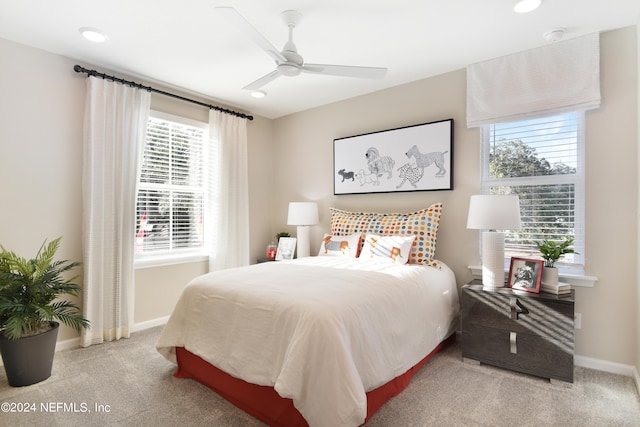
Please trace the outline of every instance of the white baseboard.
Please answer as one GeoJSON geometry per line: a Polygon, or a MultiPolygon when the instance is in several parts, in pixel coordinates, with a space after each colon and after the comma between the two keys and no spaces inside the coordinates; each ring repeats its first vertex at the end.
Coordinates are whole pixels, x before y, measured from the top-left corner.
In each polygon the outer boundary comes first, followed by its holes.
{"type": "Polygon", "coordinates": [[[640,376],[636,367],[631,365],[626,365],[583,356],[576,355],[574,358],[575,365],[583,367],[606,372],[631,377],[633,378],[638,392],[640,395],[640,376]]]}
{"type": "MultiPolygon", "coordinates": [[[[133,333],[141,331],[166,324],[170,316],[166,316],[160,318],[134,324],[132,331],[133,333]]],[[[56,352],[68,350],[80,347],[80,337],[76,337],[69,339],[64,340],[56,342],[56,352]]],[[[3,366],[3,361],[0,356],[0,366],[3,366]]]]}
{"type": "Polygon", "coordinates": [[[135,324],[131,332],[137,332],[148,329],[158,326],[164,326],[168,321],[170,316],[165,316],[163,317],[138,323],[135,324]]]}
{"type": "Polygon", "coordinates": [[[637,383],[638,375],[637,369],[634,366],[617,363],[583,356],[575,355],[574,360],[575,365],[583,367],[606,372],[635,378],[637,383]]]}

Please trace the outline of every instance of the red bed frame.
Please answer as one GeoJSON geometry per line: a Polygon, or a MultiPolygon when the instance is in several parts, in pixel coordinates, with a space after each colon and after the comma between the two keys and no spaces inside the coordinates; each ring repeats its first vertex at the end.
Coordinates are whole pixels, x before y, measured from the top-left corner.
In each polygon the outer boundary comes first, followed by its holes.
{"type": "MultiPolygon", "coordinates": [[[[280,397],[273,387],[256,385],[234,377],[210,364],[182,347],[176,347],[178,368],[173,377],[193,379],[208,387],[233,404],[251,415],[273,427],[308,427],[307,423],[300,413],[294,406],[292,400],[280,397]]],[[[430,353],[417,364],[402,375],[377,388],[366,393],[367,399],[367,414],[365,422],[387,401],[401,392],[408,386],[413,375],[421,369],[431,357],[451,344],[455,341],[455,333],[442,342],[430,353]]]]}

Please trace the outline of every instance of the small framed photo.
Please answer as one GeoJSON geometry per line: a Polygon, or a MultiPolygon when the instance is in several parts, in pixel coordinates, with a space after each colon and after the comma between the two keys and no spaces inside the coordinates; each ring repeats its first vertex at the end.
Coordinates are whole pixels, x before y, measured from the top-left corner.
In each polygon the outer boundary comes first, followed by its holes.
{"type": "Polygon", "coordinates": [[[276,256],[275,260],[289,260],[293,259],[294,254],[296,245],[296,238],[286,237],[280,237],[278,244],[276,256]]]}
{"type": "Polygon", "coordinates": [[[510,267],[508,279],[508,286],[514,289],[530,292],[539,293],[540,291],[543,267],[543,261],[541,260],[512,257],[510,267]]]}

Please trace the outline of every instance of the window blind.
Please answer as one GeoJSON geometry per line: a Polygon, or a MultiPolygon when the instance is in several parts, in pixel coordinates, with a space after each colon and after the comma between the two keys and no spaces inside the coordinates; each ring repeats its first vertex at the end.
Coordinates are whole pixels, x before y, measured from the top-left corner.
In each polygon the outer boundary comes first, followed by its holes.
{"type": "Polygon", "coordinates": [[[584,113],[572,113],[509,123],[494,124],[483,127],[482,185],[484,194],[517,194],[520,200],[522,229],[505,231],[505,253],[508,258],[513,256],[539,258],[539,252],[536,243],[544,239],[561,240],[565,238],[574,238],[574,249],[580,253],[564,256],[559,265],[582,269],[584,257],[584,180],[583,131],[584,113]]]}
{"type": "Polygon", "coordinates": [[[477,127],[494,123],[518,120],[543,114],[560,114],[565,112],[587,110],[600,107],[599,34],[595,33],[573,39],[554,43],[538,48],[467,66],[467,127],[477,127]]]}
{"type": "Polygon", "coordinates": [[[137,228],[136,241],[136,252],[141,253],[151,253],[203,248],[205,193],[206,181],[205,128],[187,125],[156,117],[149,117],[136,209],[137,228]]]}

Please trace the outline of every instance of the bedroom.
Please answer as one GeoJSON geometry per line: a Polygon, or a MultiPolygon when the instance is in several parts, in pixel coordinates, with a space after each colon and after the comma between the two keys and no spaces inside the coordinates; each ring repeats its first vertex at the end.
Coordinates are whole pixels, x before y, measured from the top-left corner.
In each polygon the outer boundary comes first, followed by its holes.
{"type": "MultiPolygon", "coordinates": [[[[396,212],[410,212],[441,200],[445,206],[436,255],[447,262],[455,272],[459,286],[472,278],[467,266],[479,264],[477,232],[465,228],[469,196],[479,193],[479,132],[465,127],[466,72],[462,69],[275,119],[257,117],[249,125],[251,259],[262,257],[265,246],[280,229],[296,230],[286,225],[287,204],[296,200],[319,200],[320,224],[312,228],[312,247],[318,247],[322,233],[328,230],[328,207],[368,211],[386,210],[390,205],[396,212]],[[455,118],[455,170],[453,191],[351,196],[333,196],[330,171],[333,139],[360,133],[450,118],[455,118]]],[[[640,307],[637,276],[638,68],[638,25],[601,34],[602,107],[587,114],[587,273],[599,278],[594,288],[577,288],[576,311],[583,314],[582,328],[576,331],[576,363],[635,376],[640,365],[640,342],[637,313],[640,307]]],[[[25,253],[36,249],[44,237],[64,236],[62,256],[72,259],[81,258],[81,148],[85,79],[71,71],[75,60],[2,39],[0,45],[2,64],[0,115],[4,118],[0,133],[2,144],[0,175],[3,204],[0,232],[3,245],[25,253]]],[[[184,285],[193,277],[206,271],[205,262],[136,270],[135,323],[142,329],[168,317],[184,285]],[[160,296],[157,291],[159,280],[163,287],[160,296]]],[[[200,109],[154,97],[154,107],[199,118],[204,114],[200,109]]],[[[58,338],[61,343],[73,342],[74,334],[67,330],[58,338]]]]}

